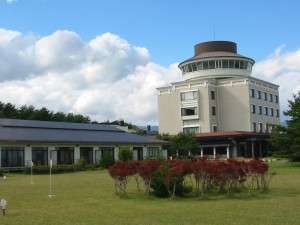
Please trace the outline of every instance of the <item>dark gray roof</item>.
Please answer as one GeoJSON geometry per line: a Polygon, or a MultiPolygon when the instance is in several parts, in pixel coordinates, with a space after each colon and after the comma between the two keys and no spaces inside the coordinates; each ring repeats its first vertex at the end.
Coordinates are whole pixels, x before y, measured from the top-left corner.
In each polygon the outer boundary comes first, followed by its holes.
{"type": "Polygon", "coordinates": [[[0,119],[0,142],[16,142],[29,143],[33,142],[62,143],[87,144],[161,144],[166,142],[144,136],[128,133],[121,130],[115,127],[107,125],[75,123],[58,122],[40,121],[26,120],[4,119],[0,119]]]}
{"type": "Polygon", "coordinates": [[[253,63],[256,62],[252,59],[248,57],[246,57],[237,53],[229,52],[205,52],[203,53],[202,53],[186,60],[180,63],[179,65],[196,60],[202,59],[217,58],[223,57],[228,58],[243,58],[252,61],[253,63]]]}

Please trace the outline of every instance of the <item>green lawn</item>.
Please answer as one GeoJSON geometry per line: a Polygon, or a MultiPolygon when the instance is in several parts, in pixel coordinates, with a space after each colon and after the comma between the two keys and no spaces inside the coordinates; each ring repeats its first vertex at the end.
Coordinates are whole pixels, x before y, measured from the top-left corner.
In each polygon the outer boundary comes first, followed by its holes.
{"type": "Polygon", "coordinates": [[[293,225],[300,224],[300,166],[292,166],[286,162],[273,163],[272,168],[278,173],[271,182],[271,192],[250,197],[241,197],[229,198],[225,196],[219,197],[211,197],[205,200],[194,198],[183,198],[172,200],[145,197],[143,193],[137,193],[134,186],[134,182],[130,183],[128,199],[121,199],[114,194],[113,182],[106,171],[91,171],[68,174],[54,175],[56,198],[48,199],[48,175],[34,175],[34,184],[30,185],[30,175],[10,174],[6,181],[0,180],[0,196],[6,198],[10,206],[7,217],[0,216],[0,225],[69,225],[92,224],[103,225],[107,224],[116,225],[157,225],[161,224],[180,225],[188,224],[199,225],[230,225],[234,224],[241,225],[282,225],[289,224],[293,225]]]}

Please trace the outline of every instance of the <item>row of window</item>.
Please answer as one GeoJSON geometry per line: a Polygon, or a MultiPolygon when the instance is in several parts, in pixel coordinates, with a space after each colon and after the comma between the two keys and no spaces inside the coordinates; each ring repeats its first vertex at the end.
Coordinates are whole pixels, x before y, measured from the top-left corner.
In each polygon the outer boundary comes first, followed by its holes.
{"type": "MultiPolygon", "coordinates": [[[[1,167],[22,167],[26,166],[25,157],[25,148],[20,146],[1,146],[1,167]]],[[[95,160],[96,164],[100,162],[101,158],[109,158],[110,160],[114,160],[114,147],[103,146],[96,150],[94,155],[93,151],[93,147],[80,147],[80,159],[84,159],[87,164],[92,164],[95,160]]],[[[49,155],[48,152],[48,147],[31,147],[31,153],[32,157],[31,159],[34,165],[48,165],[48,159],[53,157],[53,153],[49,155]]],[[[74,155],[75,157],[74,147],[56,147],[56,163],[61,165],[74,163],[74,155]]],[[[158,146],[152,147],[147,147],[147,157],[154,157],[161,156],[162,152],[158,146]]],[[[133,151],[138,150],[137,155],[138,161],[143,159],[143,147],[134,147],[133,151]]]]}
{"type": "Polygon", "coordinates": [[[278,95],[269,94],[265,92],[262,92],[258,90],[256,91],[255,89],[251,89],[251,96],[252,98],[263,99],[266,101],[273,102],[278,103],[279,101],[278,95]],[[274,99],[275,97],[275,101],[274,99]]]}
{"type": "MultiPolygon", "coordinates": [[[[275,109],[261,106],[252,105],[251,108],[252,108],[251,110],[252,114],[256,114],[256,113],[260,115],[262,115],[274,117],[274,110],[275,109]],[[258,107],[258,111],[257,109],[258,107]]],[[[279,114],[279,109],[276,109],[275,112],[275,116],[277,117],[281,116],[279,114]]]]}
{"type": "Polygon", "coordinates": [[[245,60],[232,60],[224,59],[222,60],[209,60],[192,63],[185,65],[182,68],[183,73],[193,72],[195,71],[212,69],[216,69],[220,68],[225,69],[240,69],[247,70],[251,71],[252,65],[251,63],[245,60]]]}
{"type": "Polygon", "coordinates": [[[260,133],[264,132],[269,133],[271,132],[274,125],[270,124],[265,124],[265,127],[263,123],[259,122],[260,123],[253,122],[252,124],[252,128],[253,132],[262,132],[260,133]]]}

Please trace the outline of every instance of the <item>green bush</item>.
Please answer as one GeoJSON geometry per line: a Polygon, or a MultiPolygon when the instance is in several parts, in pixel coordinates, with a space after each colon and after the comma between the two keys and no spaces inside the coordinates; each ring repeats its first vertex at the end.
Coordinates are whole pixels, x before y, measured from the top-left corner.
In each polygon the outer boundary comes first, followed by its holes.
{"type": "Polygon", "coordinates": [[[296,151],[298,152],[293,152],[295,153],[291,154],[290,159],[290,161],[295,162],[300,162],[300,151],[296,151]]]}
{"type": "MultiPolygon", "coordinates": [[[[81,167],[83,166],[77,164],[73,165],[56,165],[52,166],[52,172],[53,174],[62,173],[72,172],[81,171],[85,170],[85,167],[81,167]]],[[[48,174],[50,169],[48,165],[43,165],[45,166],[34,166],[32,169],[34,174],[48,174]]],[[[31,169],[30,167],[26,167],[24,171],[26,174],[30,174],[31,173],[31,169]]]]}
{"type": "Polygon", "coordinates": [[[101,157],[100,164],[99,162],[100,167],[104,168],[108,168],[109,166],[114,164],[114,159],[110,156],[112,155],[104,155],[101,157]]]}
{"type": "Polygon", "coordinates": [[[172,196],[171,195],[170,190],[173,190],[174,186],[175,182],[176,183],[175,190],[175,195],[178,196],[182,196],[192,191],[193,190],[189,187],[184,186],[184,178],[179,178],[170,182],[170,185],[169,190],[167,187],[165,183],[165,174],[163,174],[163,172],[159,170],[160,171],[155,172],[151,181],[151,185],[150,186],[152,190],[152,192],[155,196],[163,198],[172,196]]]}
{"type": "Polygon", "coordinates": [[[119,148],[119,152],[118,157],[119,155],[119,160],[124,161],[126,161],[124,162],[132,160],[133,156],[133,153],[129,146],[123,146],[119,148]]]}

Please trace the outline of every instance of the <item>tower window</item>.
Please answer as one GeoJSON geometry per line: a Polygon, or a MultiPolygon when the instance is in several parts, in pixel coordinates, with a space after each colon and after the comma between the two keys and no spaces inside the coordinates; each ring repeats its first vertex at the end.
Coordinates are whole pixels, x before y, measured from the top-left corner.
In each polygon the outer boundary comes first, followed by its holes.
{"type": "Polygon", "coordinates": [[[251,97],[254,98],[255,98],[255,90],[253,89],[251,89],[251,97]]]}
{"type": "Polygon", "coordinates": [[[261,91],[258,91],[258,99],[261,99],[261,91]]]}
{"type": "Polygon", "coordinates": [[[270,102],[273,102],[273,96],[274,95],[270,94],[270,102]]]}
{"type": "Polygon", "coordinates": [[[217,132],[217,125],[214,125],[212,126],[213,130],[212,128],[213,132],[217,132]]]}
{"type": "Polygon", "coordinates": [[[280,110],[276,109],[276,117],[279,118],[279,111],[280,110]]]}
{"type": "Polygon", "coordinates": [[[198,93],[197,95],[197,91],[192,91],[188,92],[184,92],[180,94],[181,96],[181,101],[193,100],[197,99],[198,93]]]}
{"type": "Polygon", "coordinates": [[[273,117],[274,115],[274,109],[272,108],[270,108],[270,116],[273,117]]]}
{"type": "Polygon", "coordinates": [[[215,91],[211,91],[211,99],[214,100],[215,100],[215,91]]]}
{"type": "Polygon", "coordinates": [[[262,106],[259,106],[259,115],[262,115],[262,106]]]}
{"type": "Polygon", "coordinates": [[[192,107],[190,108],[182,108],[181,111],[181,115],[183,116],[187,116],[198,115],[197,111],[197,107],[192,107]]]}
{"type": "Polygon", "coordinates": [[[263,124],[261,123],[259,123],[259,132],[263,132],[263,124]]]}
{"type": "Polygon", "coordinates": [[[265,114],[267,117],[268,113],[268,107],[263,108],[265,109],[265,114]]]}
{"type": "Polygon", "coordinates": [[[228,68],[228,60],[222,60],[222,67],[224,68],[228,68]]]}
{"type": "Polygon", "coordinates": [[[256,124],[254,121],[252,125],[253,132],[256,132],[257,131],[256,124]]]}
{"type": "Polygon", "coordinates": [[[215,116],[216,114],[216,107],[214,106],[212,106],[212,115],[215,116]]]}
{"type": "Polygon", "coordinates": [[[266,92],[264,92],[264,100],[267,101],[268,100],[268,96],[266,92]]]}
{"type": "Polygon", "coordinates": [[[256,106],[254,105],[252,105],[252,114],[255,114],[256,112],[256,106]]]}
{"type": "Polygon", "coordinates": [[[188,134],[194,134],[199,133],[199,127],[184,127],[183,129],[183,133],[188,134]]]}

